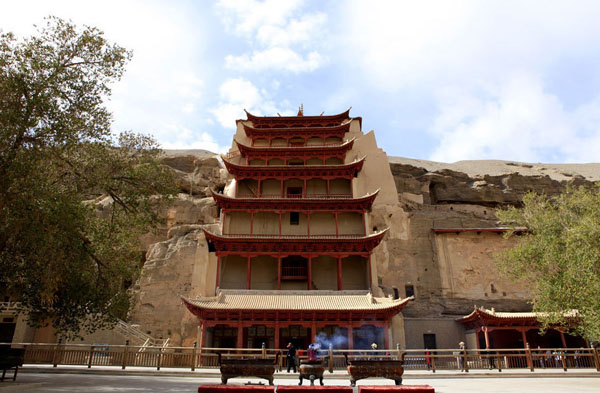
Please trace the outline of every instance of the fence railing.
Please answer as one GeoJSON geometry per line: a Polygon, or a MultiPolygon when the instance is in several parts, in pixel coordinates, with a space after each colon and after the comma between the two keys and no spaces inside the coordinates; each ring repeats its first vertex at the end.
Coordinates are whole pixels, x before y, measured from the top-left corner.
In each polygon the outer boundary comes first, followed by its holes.
{"type": "Polygon", "coordinates": [[[19,311],[21,304],[22,303],[16,302],[0,302],[0,311],[7,312],[15,312],[19,311]]]}
{"type": "MultiPolygon", "coordinates": [[[[330,369],[344,369],[346,365],[346,356],[351,360],[398,360],[405,351],[404,364],[405,370],[429,370],[433,372],[437,370],[488,370],[529,369],[530,371],[552,369],[589,369],[600,371],[600,355],[597,348],[544,348],[542,349],[512,349],[468,350],[464,352],[450,349],[422,350],[381,349],[377,350],[357,350],[337,349],[321,350],[319,355],[326,363],[330,369]]],[[[131,366],[142,367],[154,367],[159,370],[163,367],[186,368],[219,368],[217,352],[226,358],[262,358],[277,359],[279,371],[285,365],[285,349],[259,349],[176,347],[146,347],[129,345],[77,344],[0,343],[2,345],[25,348],[25,364],[51,364],[55,367],[60,365],[103,366],[118,366],[124,369],[131,366]]],[[[299,350],[296,362],[306,358],[305,351],[299,350]]]]}
{"type": "Polygon", "coordinates": [[[367,236],[363,234],[316,234],[304,235],[282,234],[235,234],[229,233],[227,234],[218,235],[224,238],[230,238],[234,239],[239,238],[270,239],[316,239],[314,240],[323,239],[359,239],[367,236]]]}
{"type": "Polygon", "coordinates": [[[300,199],[352,199],[353,195],[349,193],[342,193],[318,194],[314,193],[302,194],[283,194],[283,196],[280,194],[273,195],[267,194],[262,194],[258,198],[256,188],[254,185],[251,190],[254,194],[243,194],[238,196],[238,199],[300,199]]]}

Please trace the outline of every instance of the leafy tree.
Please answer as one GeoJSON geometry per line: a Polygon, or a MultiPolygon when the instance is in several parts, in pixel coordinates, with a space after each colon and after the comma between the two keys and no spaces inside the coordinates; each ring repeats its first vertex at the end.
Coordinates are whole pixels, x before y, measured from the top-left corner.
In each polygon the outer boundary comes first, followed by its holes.
{"type": "Polygon", "coordinates": [[[92,27],[79,28],[59,18],[49,17],[36,35],[20,41],[11,33],[0,35],[0,290],[20,302],[32,325],[52,324],[61,334],[72,335],[110,325],[117,318],[126,316],[131,304],[127,289],[139,276],[141,255],[139,237],[159,222],[157,210],[172,194],[170,173],[159,161],[160,151],[152,138],[128,133],[115,137],[111,132],[111,115],[104,105],[111,92],[110,84],[120,79],[132,53],[108,42],[100,31],[92,27]]]}
{"type": "Polygon", "coordinates": [[[592,187],[574,189],[553,197],[530,193],[523,198],[523,208],[510,208],[496,213],[502,222],[517,227],[525,227],[529,230],[521,237],[517,246],[500,254],[498,260],[502,270],[515,278],[525,279],[531,286],[534,311],[542,313],[541,319],[545,327],[552,325],[575,325],[575,332],[593,341],[600,339],[600,183],[592,187]],[[569,318],[575,313],[577,318],[569,318]]]}

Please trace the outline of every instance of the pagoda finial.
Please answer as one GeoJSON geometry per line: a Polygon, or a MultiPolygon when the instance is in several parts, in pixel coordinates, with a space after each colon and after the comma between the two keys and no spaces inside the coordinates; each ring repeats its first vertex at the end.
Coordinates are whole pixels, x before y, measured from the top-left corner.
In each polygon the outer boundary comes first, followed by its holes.
{"type": "Polygon", "coordinates": [[[304,116],[303,113],[303,104],[301,104],[299,108],[297,116],[304,116]]]}

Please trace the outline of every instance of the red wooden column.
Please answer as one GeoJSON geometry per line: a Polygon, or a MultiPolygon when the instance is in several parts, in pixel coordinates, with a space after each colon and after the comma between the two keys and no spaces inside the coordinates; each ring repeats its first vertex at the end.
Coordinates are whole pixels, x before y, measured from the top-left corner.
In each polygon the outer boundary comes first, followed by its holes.
{"type": "MultiPolygon", "coordinates": [[[[522,336],[523,344],[524,348],[527,348],[527,344],[526,329],[524,328],[522,329],[520,329],[522,336]]],[[[562,336],[562,333],[561,334],[562,336]]]]}
{"type": "Polygon", "coordinates": [[[327,188],[326,189],[326,193],[328,197],[330,194],[330,180],[329,177],[326,181],[327,188]]]}
{"type": "Polygon", "coordinates": [[[200,333],[201,335],[199,344],[200,348],[202,348],[206,346],[206,323],[203,321],[201,321],[200,333]]]}
{"type": "Polygon", "coordinates": [[[237,343],[236,347],[239,348],[243,348],[243,327],[241,321],[238,321],[238,328],[237,343]]]}
{"type": "Polygon", "coordinates": [[[280,330],[278,318],[277,320],[276,318],[274,330],[275,328],[274,337],[274,349],[280,349],[280,330]]]}
{"type": "Polygon", "coordinates": [[[251,259],[249,255],[247,258],[247,289],[251,289],[251,259]]]}
{"type": "Polygon", "coordinates": [[[261,198],[261,185],[262,179],[259,178],[258,181],[257,193],[257,197],[261,198]]]}
{"type": "Polygon", "coordinates": [[[313,318],[311,326],[311,343],[315,343],[316,341],[316,324],[315,317],[313,314],[313,318]]]}
{"type": "Polygon", "coordinates": [[[254,211],[251,211],[250,214],[250,235],[254,234],[253,233],[253,223],[254,211]]]}
{"type": "Polygon", "coordinates": [[[216,275],[216,283],[215,288],[218,288],[220,283],[219,284],[220,274],[221,257],[217,255],[217,260],[216,275]]]}
{"type": "Polygon", "coordinates": [[[307,212],[306,214],[307,218],[307,235],[310,236],[310,213],[307,212]]]}
{"type": "Polygon", "coordinates": [[[338,222],[338,212],[336,212],[334,213],[335,219],[335,225],[336,237],[340,236],[339,235],[338,222]]]}
{"type": "Polygon", "coordinates": [[[368,277],[369,281],[368,286],[371,290],[372,286],[372,277],[371,260],[371,256],[370,253],[367,260],[368,268],[368,277]]]}
{"type": "Polygon", "coordinates": [[[366,220],[366,216],[365,218],[366,213],[364,212],[363,211],[361,215],[362,217],[363,231],[364,231],[363,235],[365,236],[367,235],[366,220]]]}
{"type": "Polygon", "coordinates": [[[349,325],[348,328],[348,334],[347,338],[348,342],[348,349],[354,349],[353,340],[353,329],[352,325],[349,325]]]}
{"type": "Polygon", "coordinates": [[[282,178],[281,183],[281,196],[283,199],[284,195],[284,181],[282,178]]]}
{"type": "Polygon", "coordinates": [[[312,256],[309,256],[308,261],[308,286],[307,284],[308,290],[310,290],[312,289],[312,256]]]}
{"type": "Polygon", "coordinates": [[[486,346],[486,349],[489,349],[490,347],[489,334],[487,326],[483,326],[482,329],[484,333],[485,342],[486,346]]]}
{"type": "Polygon", "coordinates": [[[337,262],[337,286],[338,290],[342,290],[342,266],[341,257],[338,257],[337,262]]]}
{"type": "Polygon", "coordinates": [[[303,197],[306,198],[307,194],[307,180],[305,177],[303,180],[303,197]]]}
{"type": "Polygon", "coordinates": [[[282,232],[282,214],[283,214],[280,210],[279,215],[279,235],[281,238],[282,232]]]}
{"type": "Polygon", "coordinates": [[[391,335],[390,327],[390,323],[389,319],[387,320],[385,320],[384,327],[384,345],[385,349],[389,349],[390,347],[390,333],[391,335]]]}
{"type": "Polygon", "coordinates": [[[562,330],[560,332],[561,340],[563,347],[563,348],[567,348],[567,345],[564,333],[562,330]]]}
{"type": "Polygon", "coordinates": [[[281,288],[281,275],[282,273],[281,258],[282,260],[281,256],[278,256],[278,285],[277,289],[280,290],[281,288]]]}

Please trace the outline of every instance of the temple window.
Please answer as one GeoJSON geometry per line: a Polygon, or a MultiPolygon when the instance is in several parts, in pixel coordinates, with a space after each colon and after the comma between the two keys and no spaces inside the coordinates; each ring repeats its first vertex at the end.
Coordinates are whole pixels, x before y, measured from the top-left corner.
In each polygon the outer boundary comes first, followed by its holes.
{"type": "Polygon", "coordinates": [[[290,212],[290,225],[299,225],[299,220],[300,222],[299,216],[299,212],[290,212]]]}

